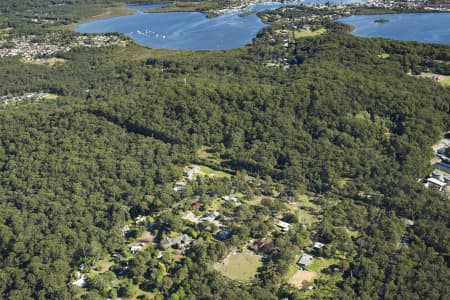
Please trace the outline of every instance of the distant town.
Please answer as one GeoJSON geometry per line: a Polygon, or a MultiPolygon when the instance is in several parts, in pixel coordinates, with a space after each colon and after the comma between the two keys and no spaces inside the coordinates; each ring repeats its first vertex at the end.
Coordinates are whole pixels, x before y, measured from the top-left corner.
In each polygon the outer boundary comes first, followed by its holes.
{"type": "Polygon", "coordinates": [[[304,1],[278,1],[256,0],[240,0],[236,1],[231,1],[231,4],[227,8],[215,9],[208,12],[211,15],[218,15],[241,11],[253,5],[260,4],[277,3],[282,2],[297,5],[301,4],[303,6],[319,8],[323,8],[332,7],[336,8],[355,7],[377,8],[388,9],[421,9],[431,11],[449,11],[450,7],[450,4],[437,4],[422,0],[404,1],[382,0],[369,0],[365,2],[355,3],[334,3],[330,2],[324,3],[304,3],[304,1]]]}
{"type": "MultiPolygon", "coordinates": [[[[406,10],[439,11],[449,11],[450,5],[442,4],[433,4],[426,1],[403,1],[370,0],[366,2],[356,3],[304,3],[300,1],[288,2],[294,4],[302,4],[298,6],[288,6],[281,8],[281,12],[290,11],[302,11],[306,8],[317,10],[318,13],[308,13],[303,16],[287,17],[282,17],[275,11],[261,12],[260,17],[264,22],[279,26],[282,30],[276,32],[281,38],[280,42],[284,47],[288,47],[290,42],[299,37],[308,36],[312,32],[316,35],[324,32],[323,27],[324,22],[357,13],[359,9],[388,10],[393,11],[406,10]]],[[[10,28],[0,29],[0,58],[7,57],[20,57],[26,62],[41,62],[46,59],[57,57],[57,54],[67,52],[76,47],[95,47],[116,46],[123,47],[127,45],[127,41],[120,36],[113,34],[102,34],[73,36],[68,39],[55,32],[42,37],[34,35],[14,36],[10,28]]],[[[232,1],[228,7],[205,12],[210,16],[225,14],[240,11],[253,5],[263,3],[274,3],[278,1],[255,0],[249,1],[232,1]]],[[[289,68],[288,64],[282,60],[269,62],[270,64],[289,68]]]]}
{"type": "Polygon", "coordinates": [[[118,46],[123,47],[127,45],[127,42],[122,38],[116,35],[87,35],[77,36],[70,40],[69,42],[59,34],[53,33],[43,37],[39,37],[32,35],[0,39],[0,58],[7,57],[21,57],[24,61],[29,62],[37,61],[41,58],[47,58],[56,56],[59,52],[67,52],[76,47],[88,47],[95,48],[109,46],[118,46]]]}

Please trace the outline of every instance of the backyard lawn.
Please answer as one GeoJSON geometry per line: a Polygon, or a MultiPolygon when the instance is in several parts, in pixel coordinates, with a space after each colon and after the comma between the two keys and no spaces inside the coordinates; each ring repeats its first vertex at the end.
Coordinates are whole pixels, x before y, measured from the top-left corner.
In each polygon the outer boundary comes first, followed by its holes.
{"type": "Polygon", "coordinates": [[[308,270],[320,273],[320,271],[330,266],[331,265],[340,263],[339,262],[339,260],[334,258],[330,258],[328,259],[320,257],[318,258],[314,258],[310,264],[307,267],[308,270]]]}
{"type": "Polygon", "coordinates": [[[248,252],[243,253],[232,253],[225,258],[222,262],[216,263],[214,267],[225,276],[230,278],[234,280],[242,281],[246,281],[250,280],[255,277],[257,272],[258,268],[262,266],[261,256],[248,252]]]}

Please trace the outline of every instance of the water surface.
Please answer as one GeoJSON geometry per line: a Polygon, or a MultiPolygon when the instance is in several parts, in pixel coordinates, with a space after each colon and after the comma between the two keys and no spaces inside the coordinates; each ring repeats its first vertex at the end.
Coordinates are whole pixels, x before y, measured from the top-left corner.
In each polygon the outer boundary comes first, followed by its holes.
{"type": "Polygon", "coordinates": [[[416,41],[421,42],[428,43],[445,44],[450,45],[450,13],[420,13],[418,14],[402,14],[362,15],[352,16],[340,19],[338,21],[355,27],[351,34],[363,37],[379,37],[400,40],[416,41]],[[373,22],[378,19],[385,19],[390,21],[384,23],[373,22]]]}
{"type": "Polygon", "coordinates": [[[302,3],[349,2],[355,2],[355,0],[311,0],[300,2],[258,4],[250,6],[243,10],[226,14],[212,18],[207,18],[205,14],[197,12],[144,13],[144,10],[164,6],[164,4],[150,5],[128,6],[129,9],[139,10],[134,14],[126,16],[114,17],[81,24],[75,30],[84,33],[98,33],[121,32],[131,37],[139,44],[155,48],[183,49],[196,50],[215,50],[237,48],[250,43],[259,31],[266,26],[255,13],[242,17],[238,15],[246,11],[259,11],[273,9],[289,5],[298,5],[302,3]]]}

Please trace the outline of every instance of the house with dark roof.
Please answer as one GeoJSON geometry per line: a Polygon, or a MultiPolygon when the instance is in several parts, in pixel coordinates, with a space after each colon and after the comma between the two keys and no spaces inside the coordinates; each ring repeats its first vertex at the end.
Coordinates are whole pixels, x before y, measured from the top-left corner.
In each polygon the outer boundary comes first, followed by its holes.
{"type": "Polygon", "coordinates": [[[220,240],[224,240],[228,239],[231,235],[232,231],[230,228],[225,228],[227,227],[223,228],[222,229],[222,230],[216,234],[216,238],[220,240]]]}
{"type": "Polygon", "coordinates": [[[252,250],[256,253],[260,253],[269,254],[273,252],[275,247],[272,239],[264,237],[254,243],[251,247],[252,250]]]}

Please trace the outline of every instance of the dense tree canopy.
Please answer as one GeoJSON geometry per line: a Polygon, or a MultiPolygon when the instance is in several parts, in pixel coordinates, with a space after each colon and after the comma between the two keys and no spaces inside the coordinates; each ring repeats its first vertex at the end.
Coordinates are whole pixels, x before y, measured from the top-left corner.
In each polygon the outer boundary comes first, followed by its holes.
{"type": "MultiPolygon", "coordinates": [[[[324,217],[316,229],[316,235],[331,245],[331,250],[354,254],[353,259],[342,266],[344,275],[333,296],[340,299],[374,299],[384,289],[386,299],[444,299],[448,294],[449,202],[440,195],[423,189],[416,179],[430,172],[431,145],[450,127],[450,90],[434,82],[406,75],[406,71],[419,71],[428,68],[448,73],[449,47],[359,38],[348,35],[342,25],[332,24],[327,34],[313,38],[301,39],[287,49],[267,45],[268,28],[249,47],[225,52],[178,52],[143,49],[132,45],[127,48],[76,49],[58,55],[67,62],[53,67],[24,63],[17,58],[0,58],[0,95],[21,95],[31,91],[44,91],[57,94],[59,99],[1,106],[0,115],[0,299],[68,299],[77,294],[76,288],[68,285],[74,269],[81,263],[100,258],[124,240],[119,228],[141,213],[160,213],[181,199],[171,186],[182,173],[182,167],[196,159],[197,150],[203,146],[213,147],[223,161],[219,168],[238,170],[278,183],[286,192],[307,190],[323,196],[324,217]],[[401,216],[415,220],[410,247],[399,254],[389,282],[385,283],[390,257],[403,230],[401,216]],[[266,67],[264,62],[281,54],[289,58],[289,69],[266,67]],[[352,228],[362,233],[358,238],[351,237],[343,228],[352,228]],[[389,59],[379,58],[381,53],[389,53],[389,59]],[[349,182],[341,186],[343,177],[349,182]]],[[[280,285],[291,261],[306,239],[305,230],[299,225],[285,235],[275,237],[275,245],[281,250],[271,255],[254,284],[240,285],[212,271],[209,265],[223,257],[229,244],[214,240],[205,232],[180,262],[159,262],[155,248],[130,262],[128,276],[147,290],[158,290],[165,298],[242,299],[270,299],[285,296],[302,298],[301,292],[280,285]]],[[[269,227],[261,217],[277,210],[279,203],[262,201],[262,208],[241,207],[236,218],[240,225],[233,228],[239,238],[264,237],[269,227]]],[[[227,181],[195,182],[187,192],[206,198],[209,190],[222,197],[232,189],[227,181]]],[[[110,297],[105,286],[114,280],[115,273],[108,272],[90,279],[92,290],[85,298],[110,297]]],[[[184,227],[168,212],[158,225],[170,229],[184,227]]],[[[26,1],[1,1],[2,12],[16,11],[15,5],[27,5],[26,1]]],[[[119,296],[127,296],[130,287],[126,283],[118,289],[119,296]]],[[[33,7],[48,7],[49,1],[33,1],[33,7]]]]}

